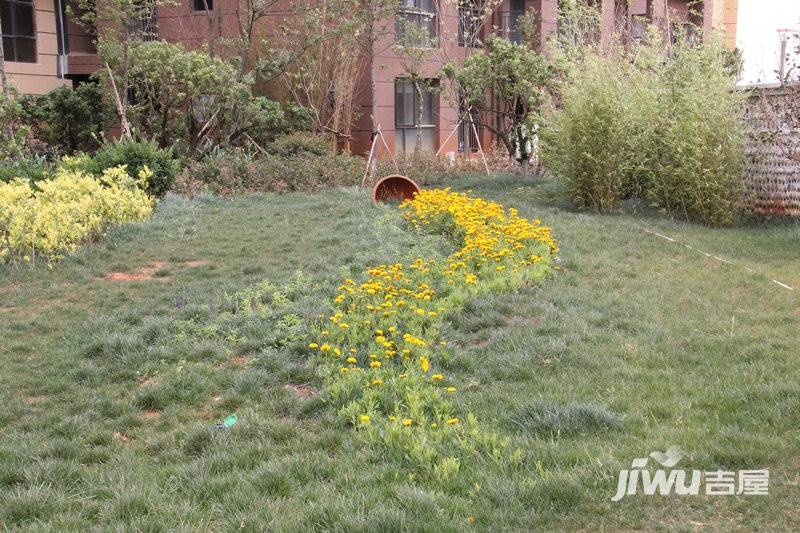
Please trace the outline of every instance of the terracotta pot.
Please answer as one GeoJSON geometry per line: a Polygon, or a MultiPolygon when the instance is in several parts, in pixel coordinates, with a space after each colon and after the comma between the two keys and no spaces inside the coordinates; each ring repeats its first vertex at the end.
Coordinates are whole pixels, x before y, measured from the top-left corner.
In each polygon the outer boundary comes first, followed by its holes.
{"type": "Polygon", "coordinates": [[[411,179],[405,176],[399,175],[390,175],[380,179],[373,188],[372,195],[372,199],[373,203],[391,201],[395,200],[399,201],[407,199],[413,199],[415,193],[420,192],[420,187],[411,179]]]}

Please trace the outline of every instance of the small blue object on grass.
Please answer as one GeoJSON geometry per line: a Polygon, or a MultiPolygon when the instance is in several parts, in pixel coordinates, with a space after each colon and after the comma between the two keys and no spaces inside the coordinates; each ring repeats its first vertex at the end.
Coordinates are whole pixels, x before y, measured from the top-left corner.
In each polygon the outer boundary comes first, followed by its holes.
{"type": "Polygon", "coordinates": [[[220,430],[229,429],[233,426],[238,422],[238,418],[236,414],[233,414],[229,416],[221,423],[216,424],[215,427],[220,430]]]}

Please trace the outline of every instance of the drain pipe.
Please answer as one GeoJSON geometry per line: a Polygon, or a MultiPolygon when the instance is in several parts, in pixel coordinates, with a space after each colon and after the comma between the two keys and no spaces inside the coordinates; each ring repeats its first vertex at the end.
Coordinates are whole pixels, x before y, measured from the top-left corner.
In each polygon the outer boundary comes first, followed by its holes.
{"type": "Polygon", "coordinates": [[[58,61],[57,66],[58,70],[57,75],[59,79],[65,79],[68,72],[67,56],[68,52],[67,48],[68,44],[66,33],[67,32],[63,0],[55,0],[54,4],[56,19],[56,30],[58,42],[58,61]]]}

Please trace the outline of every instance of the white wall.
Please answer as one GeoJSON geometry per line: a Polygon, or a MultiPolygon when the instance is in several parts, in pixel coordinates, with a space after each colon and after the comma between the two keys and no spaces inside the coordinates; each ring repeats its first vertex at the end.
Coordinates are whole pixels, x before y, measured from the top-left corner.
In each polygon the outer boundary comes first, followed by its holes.
{"type": "MultiPolygon", "coordinates": [[[[740,85],[778,83],[778,71],[780,64],[780,37],[777,29],[791,29],[800,34],[800,0],[739,0],[737,26],[737,46],[743,53],[744,66],[740,85]]],[[[800,42],[794,35],[787,44],[787,51],[794,51],[800,42]]]]}

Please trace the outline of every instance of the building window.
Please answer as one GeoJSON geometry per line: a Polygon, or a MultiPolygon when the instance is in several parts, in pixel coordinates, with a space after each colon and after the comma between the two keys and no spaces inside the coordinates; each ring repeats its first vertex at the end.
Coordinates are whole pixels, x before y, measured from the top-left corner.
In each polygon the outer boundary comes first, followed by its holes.
{"type": "Polygon", "coordinates": [[[411,25],[427,32],[427,42],[415,44],[416,46],[423,47],[431,47],[435,46],[438,33],[438,20],[436,6],[437,0],[400,0],[400,4],[398,8],[395,27],[397,40],[402,42],[406,35],[406,28],[411,25]]]}
{"type": "Polygon", "coordinates": [[[22,62],[35,63],[37,59],[35,23],[35,12],[32,0],[0,0],[0,22],[2,26],[2,38],[5,60],[12,62],[22,62]]]}
{"type": "Polygon", "coordinates": [[[193,11],[210,11],[214,8],[213,4],[213,0],[193,0],[193,11]]]}
{"type": "Polygon", "coordinates": [[[128,27],[128,38],[139,39],[143,41],[153,41],[158,40],[158,22],[154,6],[149,9],[140,13],[141,18],[137,20],[129,22],[128,27]]]}
{"type": "Polygon", "coordinates": [[[460,152],[477,152],[479,148],[478,138],[476,130],[480,136],[482,133],[482,126],[477,123],[477,113],[473,110],[468,116],[466,105],[462,96],[460,99],[459,110],[459,116],[461,120],[458,133],[458,146],[460,152]],[[472,119],[470,123],[470,114],[472,119]]]}
{"type": "Polygon", "coordinates": [[[419,116],[420,98],[411,81],[407,79],[396,79],[395,84],[395,134],[396,152],[401,153],[413,153],[416,149],[419,132],[422,138],[421,149],[427,151],[433,151],[436,143],[436,122],[435,118],[438,113],[438,98],[429,88],[436,81],[427,79],[422,89],[422,116],[421,121],[419,116]]]}
{"type": "Polygon", "coordinates": [[[482,24],[481,10],[476,4],[476,0],[459,0],[459,20],[458,43],[460,47],[475,47],[479,45],[478,39],[482,24]]]}
{"type": "Polygon", "coordinates": [[[499,12],[499,32],[500,36],[514,43],[521,43],[522,37],[519,27],[519,21],[525,12],[524,0],[511,0],[510,5],[511,9],[507,11],[503,11],[499,12]]]}

